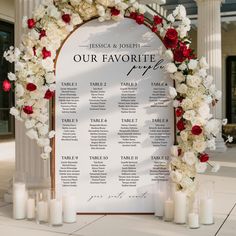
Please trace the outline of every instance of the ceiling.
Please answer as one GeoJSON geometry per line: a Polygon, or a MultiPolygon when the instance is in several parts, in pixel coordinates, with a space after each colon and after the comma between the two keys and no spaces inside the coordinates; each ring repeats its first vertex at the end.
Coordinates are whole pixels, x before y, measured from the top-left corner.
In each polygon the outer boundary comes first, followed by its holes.
{"type": "MultiPolygon", "coordinates": [[[[162,7],[167,10],[167,14],[171,13],[174,9],[175,9],[176,5],[181,4],[185,6],[188,15],[197,15],[197,6],[195,0],[166,0],[166,4],[163,4],[162,7]]],[[[224,13],[234,12],[234,10],[236,15],[236,0],[224,0],[221,7],[221,12],[224,13]]]]}

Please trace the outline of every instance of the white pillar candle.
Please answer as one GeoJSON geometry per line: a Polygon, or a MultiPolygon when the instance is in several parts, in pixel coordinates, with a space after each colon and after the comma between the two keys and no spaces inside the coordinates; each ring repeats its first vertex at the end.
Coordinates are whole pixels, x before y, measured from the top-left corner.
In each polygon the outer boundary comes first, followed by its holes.
{"type": "Polygon", "coordinates": [[[164,217],[165,221],[172,221],[174,217],[174,204],[173,200],[169,199],[165,201],[164,208],[164,217]]]}
{"type": "Polygon", "coordinates": [[[35,199],[33,198],[29,198],[27,201],[27,219],[31,220],[35,218],[35,199]]]}
{"type": "Polygon", "coordinates": [[[186,206],[187,202],[186,195],[184,192],[178,191],[176,193],[175,191],[174,202],[174,222],[178,224],[182,224],[186,223],[186,206]]]}
{"type": "Polygon", "coordinates": [[[189,227],[190,228],[194,229],[199,228],[199,215],[196,213],[189,213],[188,217],[188,221],[189,227]]]}
{"type": "Polygon", "coordinates": [[[55,199],[51,199],[50,202],[49,210],[50,214],[50,224],[54,226],[62,225],[62,201],[55,199]]]}
{"type": "Polygon", "coordinates": [[[48,222],[48,205],[47,201],[44,201],[42,200],[38,202],[37,205],[37,219],[38,223],[43,223],[48,222]]]}
{"type": "Polygon", "coordinates": [[[73,195],[65,195],[63,198],[63,221],[66,223],[72,223],[76,222],[76,197],[73,195]]]}
{"type": "Polygon", "coordinates": [[[200,220],[201,224],[207,224],[205,225],[212,224],[214,223],[213,218],[213,199],[209,198],[204,198],[200,200],[200,220]]]}
{"type": "Polygon", "coordinates": [[[163,217],[164,215],[164,193],[160,191],[156,192],[158,193],[155,193],[154,197],[155,197],[154,201],[155,207],[155,216],[159,217],[163,217]]]}
{"type": "Polygon", "coordinates": [[[18,220],[23,219],[25,219],[26,215],[26,198],[27,196],[26,187],[24,183],[14,183],[13,188],[13,218],[18,220]]]}

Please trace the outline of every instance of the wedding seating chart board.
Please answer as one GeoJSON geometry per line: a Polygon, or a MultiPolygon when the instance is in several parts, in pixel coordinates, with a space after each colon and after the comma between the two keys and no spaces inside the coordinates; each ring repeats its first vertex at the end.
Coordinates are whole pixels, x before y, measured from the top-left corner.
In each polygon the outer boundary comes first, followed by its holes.
{"type": "Polygon", "coordinates": [[[169,79],[163,68],[165,62],[159,54],[159,49],[163,44],[159,37],[146,26],[137,24],[134,20],[127,18],[119,22],[105,22],[101,23],[96,19],[90,21],[77,28],[65,41],[58,55],[56,65],[56,105],[55,124],[56,128],[55,153],[55,176],[56,190],[59,192],[68,190],[77,192],[78,213],[150,213],[154,211],[152,196],[153,186],[157,180],[166,180],[169,174],[166,165],[170,157],[169,148],[174,142],[174,114],[172,104],[168,101],[167,94],[168,86],[173,85],[173,81],[169,79]]]}

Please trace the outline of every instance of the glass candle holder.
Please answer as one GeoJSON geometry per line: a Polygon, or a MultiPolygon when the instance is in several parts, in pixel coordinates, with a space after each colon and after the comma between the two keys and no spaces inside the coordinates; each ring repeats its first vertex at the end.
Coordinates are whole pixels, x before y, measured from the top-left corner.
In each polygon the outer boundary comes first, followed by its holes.
{"type": "Polygon", "coordinates": [[[160,217],[162,218],[164,215],[164,207],[166,196],[166,191],[167,181],[159,181],[155,184],[154,191],[154,200],[155,212],[155,216],[160,217]]]}
{"type": "Polygon", "coordinates": [[[202,183],[199,193],[200,197],[200,223],[206,225],[210,225],[214,223],[213,210],[213,204],[214,186],[214,181],[208,181],[204,183],[202,183]]]}
{"type": "Polygon", "coordinates": [[[193,205],[191,210],[188,215],[188,225],[190,229],[196,229],[200,227],[199,222],[199,199],[197,195],[195,197],[194,196],[193,205]]]}
{"type": "Polygon", "coordinates": [[[29,220],[31,220],[35,219],[36,205],[36,194],[34,190],[28,190],[28,197],[26,205],[27,205],[27,209],[26,212],[28,213],[26,213],[28,221],[29,220]]]}
{"type": "Polygon", "coordinates": [[[39,190],[37,191],[36,208],[36,213],[37,211],[36,218],[36,222],[39,224],[44,224],[48,222],[49,215],[48,204],[48,199],[47,192],[44,191],[46,190],[39,190]]]}

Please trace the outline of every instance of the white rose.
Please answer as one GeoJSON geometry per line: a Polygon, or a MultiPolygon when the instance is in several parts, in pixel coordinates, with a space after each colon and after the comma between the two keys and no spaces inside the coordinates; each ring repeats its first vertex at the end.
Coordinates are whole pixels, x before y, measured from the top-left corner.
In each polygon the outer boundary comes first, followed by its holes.
{"type": "Polygon", "coordinates": [[[210,75],[208,75],[208,76],[204,78],[203,83],[206,88],[209,88],[211,85],[213,81],[213,77],[210,75]]]}
{"type": "Polygon", "coordinates": [[[200,153],[204,151],[206,148],[206,142],[198,140],[196,141],[194,141],[193,144],[193,149],[198,152],[200,153]]]}
{"type": "Polygon", "coordinates": [[[191,59],[188,64],[188,68],[192,70],[195,70],[196,69],[198,65],[198,61],[193,59],[191,59]]]}
{"type": "Polygon", "coordinates": [[[179,183],[182,179],[183,177],[181,173],[177,170],[173,171],[171,171],[170,176],[173,181],[177,183],[179,183]]]}
{"type": "Polygon", "coordinates": [[[167,21],[171,22],[172,24],[175,20],[175,19],[173,15],[171,14],[170,13],[167,17],[167,21]]]}
{"type": "Polygon", "coordinates": [[[199,76],[193,75],[188,75],[187,78],[187,85],[194,88],[197,88],[200,84],[202,80],[199,76]]]}
{"type": "Polygon", "coordinates": [[[54,138],[54,137],[56,133],[54,130],[51,130],[48,135],[49,139],[54,138]]]}
{"type": "Polygon", "coordinates": [[[185,152],[183,156],[183,161],[184,161],[189,165],[191,166],[195,164],[197,160],[197,158],[193,152],[189,151],[187,152],[185,152]]]}
{"type": "Polygon", "coordinates": [[[206,144],[208,149],[209,148],[211,150],[215,150],[216,148],[216,144],[215,140],[217,140],[215,138],[211,138],[210,140],[207,140],[206,144]]]}
{"type": "Polygon", "coordinates": [[[59,10],[58,12],[58,9],[53,5],[49,6],[47,9],[48,15],[58,20],[59,19],[61,18],[61,14],[59,10]]]}
{"type": "Polygon", "coordinates": [[[174,79],[178,82],[180,83],[184,81],[185,81],[185,77],[182,72],[176,72],[174,75],[174,79]]]}
{"type": "Polygon", "coordinates": [[[11,81],[15,81],[16,79],[16,75],[14,73],[10,72],[8,74],[8,79],[11,81]]]}
{"type": "Polygon", "coordinates": [[[49,72],[54,70],[54,64],[53,59],[48,57],[49,58],[43,59],[42,58],[41,64],[44,69],[49,72]]]}
{"type": "Polygon", "coordinates": [[[210,108],[208,104],[202,102],[200,105],[200,107],[198,109],[198,113],[202,118],[207,120],[211,118],[212,116],[212,114],[210,114],[210,108]]]}
{"type": "Polygon", "coordinates": [[[177,92],[182,94],[186,94],[188,89],[188,88],[183,82],[182,84],[178,85],[176,89],[177,92]]]}
{"type": "Polygon", "coordinates": [[[72,23],[74,25],[78,25],[82,23],[83,22],[79,15],[77,14],[72,14],[71,24],[72,23]]]}
{"type": "Polygon", "coordinates": [[[204,69],[209,69],[209,66],[207,62],[205,57],[202,57],[199,61],[200,67],[204,69]]]}
{"type": "Polygon", "coordinates": [[[38,138],[38,134],[34,129],[30,129],[30,130],[26,132],[26,135],[31,139],[36,139],[37,140],[38,138]]]}
{"type": "Polygon", "coordinates": [[[14,107],[13,106],[10,110],[10,114],[14,116],[18,116],[19,114],[19,110],[14,107]]]}
{"type": "Polygon", "coordinates": [[[49,85],[50,84],[55,82],[55,77],[54,73],[47,73],[45,76],[46,81],[49,85]]]}
{"type": "Polygon", "coordinates": [[[51,145],[50,144],[50,140],[47,138],[41,138],[37,140],[37,142],[38,146],[43,147],[51,145]]]}
{"type": "Polygon", "coordinates": [[[18,96],[18,98],[23,96],[24,95],[24,91],[25,91],[23,86],[20,84],[16,84],[15,90],[16,96],[17,98],[18,96]]]}
{"type": "Polygon", "coordinates": [[[41,136],[42,135],[46,135],[47,134],[49,129],[48,125],[44,125],[40,127],[39,126],[38,130],[41,136]]]}
{"type": "Polygon", "coordinates": [[[178,146],[177,145],[173,145],[171,148],[171,155],[175,156],[173,157],[178,157],[178,146]]]}
{"type": "Polygon", "coordinates": [[[168,73],[175,73],[177,70],[177,68],[175,64],[173,63],[169,63],[167,64],[166,64],[165,68],[168,73]]]}
{"type": "Polygon", "coordinates": [[[182,71],[186,70],[187,68],[187,66],[185,62],[184,62],[177,67],[182,71]]]}
{"type": "Polygon", "coordinates": [[[194,116],[195,118],[196,112],[193,110],[189,110],[185,112],[183,116],[184,119],[191,121],[193,118],[194,116]]]}
{"type": "Polygon", "coordinates": [[[186,131],[181,131],[180,134],[180,136],[183,142],[186,142],[188,139],[188,132],[186,131]]]}
{"type": "Polygon", "coordinates": [[[174,99],[177,95],[176,89],[175,88],[170,86],[169,89],[169,94],[172,99],[174,99]]]}
{"type": "Polygon", "coordinates": [[[205,78],[207,75],[206,69],[203,69],[203,68],[199,70],[198,73],[199,76],[205,78]]]}
{"type": "Polygon", "coordinates": [[[169,49],[165,51],[164,56],[167,60],[173,60],[173,54],[172,50],[169,49]]]}
{"type": "Polygon", "coordinates": [[[45,146],[44,149],[45,154],[46,153],[50,153],[52,150],[53,149],[49,146],[45,146]]]}
{"type": "Polygon", "coordinates": [[[81,0],[70,0],[71,5],[74,6],[78,6],[80,4],[81,0]]]}
{"type": "Polygon", "coordinates": [[[192,99],[187,98],[183,99],[183,100],[181,104],[182,107],[184,111],[189,110],[193,108],[193,104],[191,100],[192,99]]]}

